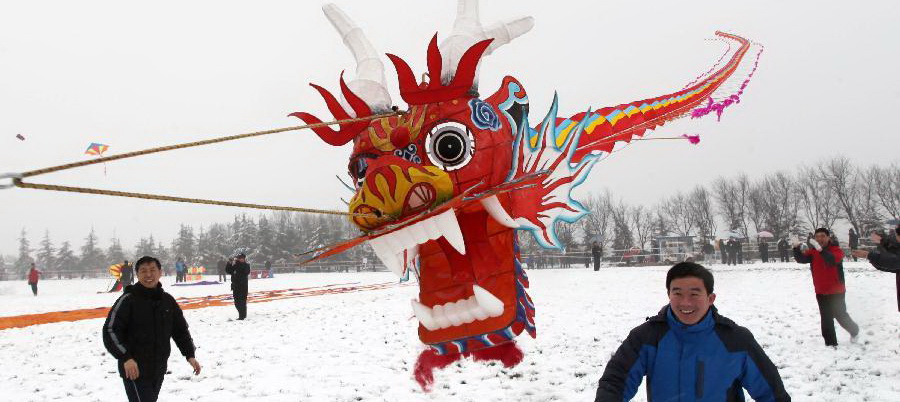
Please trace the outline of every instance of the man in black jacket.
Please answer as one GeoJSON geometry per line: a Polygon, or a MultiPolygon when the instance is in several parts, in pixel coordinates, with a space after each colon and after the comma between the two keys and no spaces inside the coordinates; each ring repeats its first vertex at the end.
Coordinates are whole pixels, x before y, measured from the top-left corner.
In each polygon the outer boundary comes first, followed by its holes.
{"type": "Polygon", "coordinates": [[[156,258],[145,256],[138,260],[134,266],[139,280],[137,284],[126,287],[124,293],[113,305],[103,326],[102,335],[105,347],[118,361],[118,371],[123,380],[128,401],[153,402],[157,400],[167,367],[167,361],[170,354],[170,339],[174,340],[181,353],[192,367],[195,375],[200,373],[201,367],[194,356],[195,348],[181,309],[174,298],[163,290],[159,281],[161,274],[160,262],[156,258]]]}
{"type": "Polygon", "coordinates": [[[223,257],[217,263],[217,268],[218,280],[223,282],[227,282],[226,269],[227,264],[223,257]]]}
{"type": "Polygon", "coordinates": [[[789,262],[788,252],[789,248],[787,239],[783,238],[777,243],[777,247],[779,254],[781,262],[789,262]]]}
{"type": "MultiPolygon", "coordinates": [[[[858,249],[859,245],[859,236],[853,228],[849,228],[848,239],[849,247],[851,251],[851,254],[853,254],[852,251],[858,249]]],[[[853,255],[853,261],[857,261],[857,256],[853,255]]]]}
{"type": "Polygon", "coordinates": [[[768,245],[766,241],[761,239],[758,241],[758,245],[760,254],[761,261],[766,264],[768,261],[768,245]]]}
{"type": "MultiPolygon", "coordinates": [[[[877,269],[882,271],[895,273],[896,277],[898,311],[900,311],[900,234],[895,235],[893,241],[887,237],[882,238],[879,234],[873,233],[871,237],[872,241],[878,245],[874,251],[856,250],[851,251],[854,257],[866,258],[877,269]]],[[[900,226],[898,226],[896,233],[900,233],[900,226]]]]}
{"type": "Polygon", "coordinates": [[[226,268],[228,273],[231,274],[233,297],[235,306],[239,314],[238,320],[244,320],[247,315],[247,307],[248,283],[250,271],[250,267],[246,260],[245,254],[241,253],[236,256],[234,263],[226,268]]]}

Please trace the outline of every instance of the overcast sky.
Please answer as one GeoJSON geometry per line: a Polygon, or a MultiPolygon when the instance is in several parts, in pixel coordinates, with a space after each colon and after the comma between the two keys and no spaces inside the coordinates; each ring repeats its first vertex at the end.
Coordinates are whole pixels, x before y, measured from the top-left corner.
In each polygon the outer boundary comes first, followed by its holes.
{"type": "MultiPolygon", "coordinates": [[[[516,76],[530,93],[532,126],[544,115],[555,90],[560,96],[560,116],[675,92],[712,65],[724,49],[722,42],[709,40],[717,29],[739,34],[766,45],[758,71],[739,104],[726,112],[721,123],[686,121],[670,125],[652,135],[702,134],[700,146],[668,141],[639,143],[599,163],[579,193],[608,188],[627,201],[650,204],[678,190],[744,171],[754,176],[841,154],[860,164],[887,164],[897,160],[896,124],[890,118],[900,104],[897,41],[900,36],[900,7],[896,1],[864,1],[853,4],[815,1],[644,1],[640,2],[493,0],[481,4],[484,23],[526,15],[535,16],[535,29],[489,56],[481,65],[480,90],[484,96],[494,92],[505,74],[516,76]]],[[[301,110],[328,117],[321,100],[307,82],[314,82],[335,90],[340,70],[354,71],[353,59],[314,1],[211,1],[132,3],[116,1],[42,1],[0,4],[0,172],[23,171],[91,158],[82,153],[91,141],[111,145],[107,155],[182,142],[300,124],[286,114],[301,110]]],[[[328,146],[307,130],[113,162],[88,167],[32,178],[36,182],[280,205],[340,209],[349,193],[333,176],[345,173],[349,149],[328,146]]],[[[92,226],[105,248],[114,235],[128,248],[150,233],[168,244],[182,222],[196,227],[230,220],[234,214],[253,210],[18,189],[0,190],[0,253],[15,254],[20,229],[27,228],[34,247],[48,229],[56,246],[68,239],[78,248],[92,226]]],[[[456,1],[341,1],[336,2],[364,28],[379,51],[400,54],[417,72],[425,72],[425,45],[435,32],[448,35],[456,1]]],[[[384,58],[395,102],[401,105],[394,70],[384,58]]]]}

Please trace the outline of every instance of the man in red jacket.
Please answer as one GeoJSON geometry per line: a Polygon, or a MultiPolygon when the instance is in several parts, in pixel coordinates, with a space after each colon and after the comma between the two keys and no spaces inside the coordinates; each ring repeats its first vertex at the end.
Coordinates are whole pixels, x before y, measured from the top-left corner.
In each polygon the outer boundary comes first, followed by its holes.
{"type": "Polygon", "coordinates": [[[36,297],[38,292],[37,287],[40,275],[43,273],[35,267],[35,263],[31,263],[31,267],[28,276],[28,283],[31,287],[34,295],[36,297]]]}
{"type": "Polygon", "coordinates": [[[841,249],[831,242],[830,231],[824,228],[820,228],[815,231],[814,238],[809,241],[811,247],[805,251],[801,251],[799,241],[795,239],[793,250],[795,260],[800,263],[810,263],[812,276],[821,318],[821,331],[826,345],[835,347],[838,345],[833,321],[836,319],[841,326],[851,334],[851,342],[855,343],[859,332],[859,327],[851,318],[847,312],[845,301],[846,290],[842,262],[844,255],[841,249]]]}

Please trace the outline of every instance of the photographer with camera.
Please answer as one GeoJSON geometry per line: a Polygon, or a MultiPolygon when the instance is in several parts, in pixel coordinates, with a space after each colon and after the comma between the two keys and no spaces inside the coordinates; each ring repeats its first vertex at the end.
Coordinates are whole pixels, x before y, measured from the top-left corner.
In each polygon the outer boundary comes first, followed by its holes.
{"type": "Polygon", "coordinates": [[[247,307],[248,285],[250,271],[250,267],[246,260],[245,254],[241,253],[234,258],[234,262],[230,265],[226,267],[227,272],[231,275],[231,288],[233,292],[233,297],[235,306],[239,314],[238,320],[244,320],[247,315],[247,307]]]}
{"type": "Polygon", "coordinates": [[[895,273],[896,277],[898,308],[900,312],[900,225],[894,230],[894,236],[887,236],[882,233],[873,232],[870,238],[875,245],[875,250],[870,251],[862,250],[852,250],[853,257],[865,258],[877,269],[886,272],[895,273]]]}

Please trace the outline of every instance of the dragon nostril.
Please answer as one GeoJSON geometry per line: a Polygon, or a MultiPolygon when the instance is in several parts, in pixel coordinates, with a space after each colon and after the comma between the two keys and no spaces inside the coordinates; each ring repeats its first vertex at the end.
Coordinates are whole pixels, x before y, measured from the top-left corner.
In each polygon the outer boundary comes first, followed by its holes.
{"type": "Polygon", "coordinates": [[[377,218],[381,218],[382,217],[382,213],[379,209],[375,209],[374,208],[373,213],[377,218]]]}

